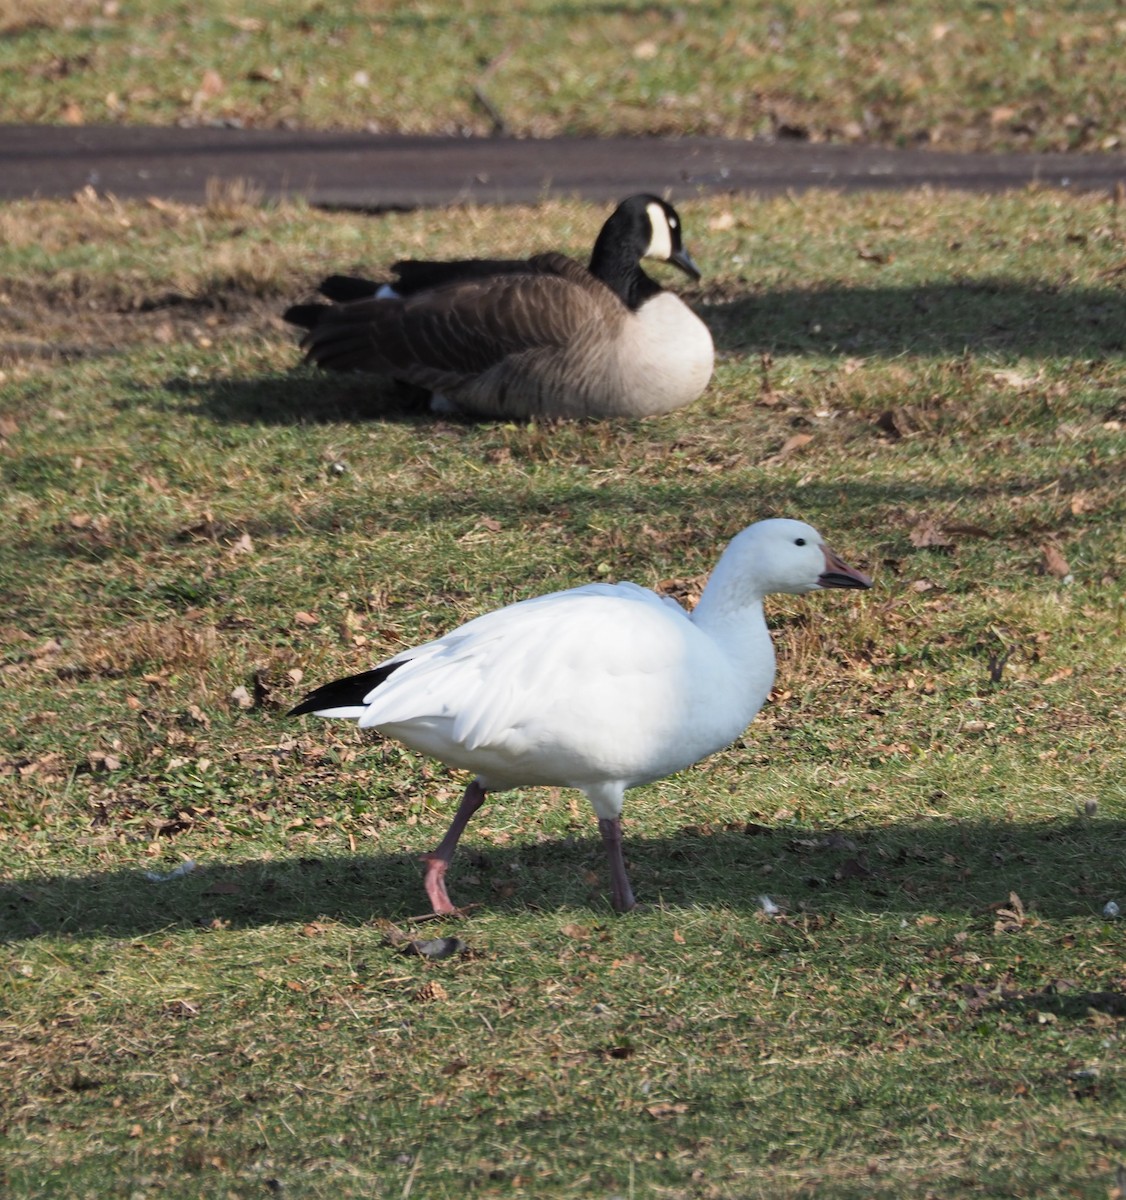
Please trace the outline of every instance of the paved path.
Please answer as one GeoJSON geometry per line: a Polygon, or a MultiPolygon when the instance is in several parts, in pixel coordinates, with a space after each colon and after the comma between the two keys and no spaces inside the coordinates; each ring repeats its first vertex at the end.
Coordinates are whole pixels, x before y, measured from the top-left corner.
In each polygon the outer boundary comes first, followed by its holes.
{"type": "Polygon", "coordinates": [[[357,133],[121,126],[0,126],[0,198],[69,196],[87,184],[122,197],[157,196],[194,203],[204,199],[208,179],[245,180],[269,197],[302,195],[316,205],[376,210],[459,203],[520,203],[551,195],[611,201],[636,191],[660,191],[680,200],[704,192],[775,193],[816,187],[855,190],[921,186],[997,191],[1023,187],[1035,181],[1089,191],[1126,186],[1126,154],[1074,155],[965,154],[836,145],[743,142],[712,138],[516,140],[374,136],[357,133]]]}

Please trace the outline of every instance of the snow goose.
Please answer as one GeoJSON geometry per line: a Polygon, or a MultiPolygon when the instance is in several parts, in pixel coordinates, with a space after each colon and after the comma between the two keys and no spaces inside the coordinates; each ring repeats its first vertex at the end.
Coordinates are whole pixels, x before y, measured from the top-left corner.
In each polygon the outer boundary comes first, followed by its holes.
{"type": "Polygon", "coordinates": [[[373,371],[432,392],[436,409],[496,418],[569,418],[655,415],[681,407],[699,397],[711,377],[715,349],[708,328],[677,296],[662,289],[641,267],[643,257],[671,263],[696,280],[701,274],[682,243],[680,218],[672,206],[654,195],[641,194],[623,201],[602,227],[587,268],[561,253],[543,253],[526,260],[476,260],[396,263],[393,285],[334,275],[322,283],[320,292],[335,303],[294,305],[283,314],[287,321],[307,330],[302,342],[307,359],[326,369],[373,371]]]}
{"type": "Polygon", "coordinates": [[[822,588],[869,588],[872,580],[844,563],[810,525],[785,518],[754,523],[733,538],[721,557],[691,614],[670,599],[633,583],[596,583],[521,601],[476,618],[440,638],[395,655],[372,670],[326,684],[309,693],[290,713],[351,719],[473,775],[446,836],[425,859],[425,886],[434,913],[455,913],[444,880],[462,832],[489,792],[537,785],[574,787],[584,792],[594,808],[609,861],[613,907],[624,912],[635,905],[623,858],[620,817],[625,790],[671,775],[726,746],[741,734],[767,698],[775,674],[775,655],[763,612],[763,598],[770,593],[803,593],[822,588]]]}

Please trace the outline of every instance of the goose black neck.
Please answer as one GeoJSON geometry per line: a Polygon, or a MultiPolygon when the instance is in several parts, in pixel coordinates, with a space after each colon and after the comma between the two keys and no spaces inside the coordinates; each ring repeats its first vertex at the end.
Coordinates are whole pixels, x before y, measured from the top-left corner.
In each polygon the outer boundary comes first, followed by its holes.
{"type": "Polygon", "coordinates": [[[614,291],[630,310],[636,310],[648,299],[663,289],[643,271],[640,264],[640,253],[628,240],[623,240],[621,230],[614,229],[609,222],[599,235],[592,252],[589,268],[591,273],[614,291]]]}

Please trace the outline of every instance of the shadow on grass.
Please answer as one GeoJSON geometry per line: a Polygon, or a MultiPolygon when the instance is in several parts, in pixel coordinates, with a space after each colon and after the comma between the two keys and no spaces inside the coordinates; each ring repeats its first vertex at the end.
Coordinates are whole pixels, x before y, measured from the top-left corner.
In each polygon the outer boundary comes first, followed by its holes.
{"type": "MultiPolygon", "coordinates": [[[[752,355],[759,353],[952,356],[970,352],[987,354],[999,359],[1070,357],[1096,358],[1126,352],[1126,291],[1119,289],[1068,288],[1048,281],[1030,283],[999,278],[901,287],[833,287],[786,289],[734,295],[719,293],[704,305],[691,302],[708,324],[719,352],[752,355]]],[[[365,374],[325,375],[300,367],[295,346],[293,374],[241,379],[171,379],[166,390],[219,422],[295,424],[348,420],[431,421],[424,392],[409,388],[398,388],[365,374]]]]}
{"type": "Polygon", "coordinates": [[[902,287],[867,287],[831,286],[808,289],[784,289],[719,299],[701,310],[719,349],[739,353],[772,352],[895,356],[902,354],[946,356],[981,352],[1001,359],[1104,356],[1126,352],[1126,291],[1120,288],[1069,288],[1047,281],[1028,283],[1000,277],[902,287]]]}
{"type": "MultiPolygon", "coordinates": [[[[745,825],[691,826],[664,838],[627,837],[627,859],[640,901],[670,909],[701,905],[756,912],[765,892],[789,914],[831,920],[848,912],[895,915],[908,922],[937,915],[992,932],[996,921],[1013,925],[1079,918],[1099,921],[1107,900],[1123,901],[1121,864],[1126,858],[1126,821],[1077,818],[1035,824],[943,821],[831,831],[745,825]]],[[[427,912],[416,856],[407,852],[204,863],[189,874],[163,882],[148,880],[140,867],[78,876],[38,874],[0,886],[0,938],[8,943],[45,935],[139,937],[172,927],[221,925],[242,928],[328,918],[356,924],[381,917],[401,921],[427,912]]],[[[566,838],[527,845],[481,849],[467,842],[449,875],[455,902],[501,912],[594,909],[599,918],[609,918],[604,855],[596,838],[566,838]]],[[[418,852],[429,848],[419,835],[418,852]]]]}
{"type": "Polygon", "coordinates": [[[208,379],[177,377],[164,381],[164,389],[175,399],[165,407],[176,410],[190,409],[225,423],[294,425],[368,421],[426,424],[434,420],[429,410],[429,393],[362,373],[332,374],[319,372],[296,363],[290,374],[274,374],[247,379],[208,379]]]}

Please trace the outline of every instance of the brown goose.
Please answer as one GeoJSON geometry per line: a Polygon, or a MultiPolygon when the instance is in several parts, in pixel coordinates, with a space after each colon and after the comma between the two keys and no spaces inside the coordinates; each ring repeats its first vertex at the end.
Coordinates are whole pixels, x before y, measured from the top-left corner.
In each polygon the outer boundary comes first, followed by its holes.
{"type": "Polygon", "coordinates": [[[336,303],[296,305],[286,311],[284,319],[307,330],[302,342],[308,360],[326,369],[371,371],[421,387],[434,394],[434,407],[494,418],[570,418],[656,415],[681,407],[701,395],[712,374],[714,351],[709,330],[679,298],[663,289],[640,268],[643,257],[669,262],[696,280],[701,274],[682,243],[680,220],[672,206],[655,196],[642,194],[623,201],[600,230],[588,268],[561,253],[544,253],[525,260],[466,260],[446,263],[402,262],[394,266],[396,281],[389,286],[335,275],[321,284],[321,293],[336,303]]]}

